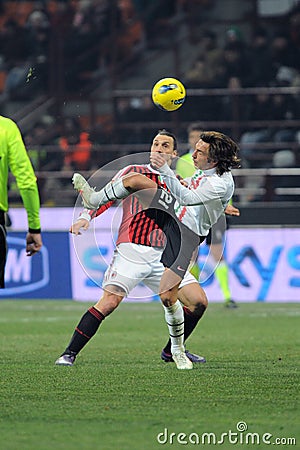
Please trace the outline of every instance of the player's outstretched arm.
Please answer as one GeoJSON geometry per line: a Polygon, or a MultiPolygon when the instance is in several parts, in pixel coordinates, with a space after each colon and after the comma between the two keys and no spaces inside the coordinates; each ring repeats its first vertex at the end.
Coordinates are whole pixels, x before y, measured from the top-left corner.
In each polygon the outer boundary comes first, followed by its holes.
{"type": "Polygon", "coordinates": [[[112,201],[103,206],[100,207],[96,210],[89,210],[87,209],[83,210],[77,220],[70,226],[69,231],[71,233],[77,235],[81,235],[80,229],[86,230],[89,228],[89,224],[91,220],[92,220],[100,215],[108,209],[115,203],[112,201]]]}

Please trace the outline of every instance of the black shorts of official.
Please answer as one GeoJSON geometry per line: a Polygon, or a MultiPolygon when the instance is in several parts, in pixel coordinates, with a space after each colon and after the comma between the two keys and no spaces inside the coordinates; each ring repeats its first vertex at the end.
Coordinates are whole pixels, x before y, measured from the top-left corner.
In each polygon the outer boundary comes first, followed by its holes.
{"type": "Polygon", "coordinates": [[[166,237],[166,245],[161,257],[161,261],[165,267],[170,269],[182,278],[190,265],[194,252],[205,238],[199,236],[179,221],[175,213],[174,208],[175,198],[169,193],[162,189],[158,189],[149,208],[146,212],[147,215],[155,220],[157,224],[162,230],[166,237]]]}
{"type": "Polygon", "coordinates": [[[2,211],[0,211],[0,288],[4,288],[5,287],[4,280],[4,276],[5,268],[7,253],[7,242],[6,238],[5,219],[5,213],[2,211]]]}
{"type": "Polygon", "coordinates": [[[224,236],[226,231],[228,228],[228,223],[226,219],[225,214],[222,214],[218,220],[212,227],[209,232],[209,233],[206,238],[206,243],[208,246],[213,245],[222,244],[224,240],[224,236]]]}

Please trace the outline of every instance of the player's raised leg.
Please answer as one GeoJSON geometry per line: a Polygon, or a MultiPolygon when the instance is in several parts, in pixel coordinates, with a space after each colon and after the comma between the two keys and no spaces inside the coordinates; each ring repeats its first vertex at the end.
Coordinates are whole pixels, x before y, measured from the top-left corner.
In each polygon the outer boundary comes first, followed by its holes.
{"type": "Polygon", "coordinates": [[[138,193],[140,201],[142,201],[145,207],[148,207],[152,200],[154,195],[157,190],[157,184],[145,176],[140,174],[131,174],[111,181],[104,186],[99,192],[92,188],[84,177],[78,173],[74,173],[72,180],[75,189],[79,192],[82,197],[84,207],[88,209],[95,209],[113,200],[121,200],[133,193],[138,193]]]}
{"type": "Polygon", "coordinates": [[[82,175],[78,173],[74,173],[72,180],[74,187],[80,194],[82,198],[84,207],[88,209],[96,209],[100,206],[105,204],[112,200],[121,199],[127,197],[130,193],[124,186],[123,182],[121,178],[114,181],[109,182],[102,190],[96,191],[91,187],[87,181],[82,175]]]}

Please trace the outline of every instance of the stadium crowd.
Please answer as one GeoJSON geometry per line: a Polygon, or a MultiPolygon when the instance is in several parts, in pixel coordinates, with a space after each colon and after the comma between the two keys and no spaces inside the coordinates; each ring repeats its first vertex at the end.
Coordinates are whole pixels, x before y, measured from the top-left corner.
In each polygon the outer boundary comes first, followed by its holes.
{"type": "MultiPolygon", "coordinates": [[[[67,96],[73,96],[99,80],[98,76],[116,66],[121,74],[132,64],[136,66],[143,63],[142,55],[149,50],[165,46],[167,35],[171,42],[172,26],[180,18],[187,23],[195,55],[180,78],[187,88],[205,90],[199,108],[199,96],[188,96],[188,106],[176,112],[177,122],[183,125],[176,130],[181,142],[187,142],[186,129],[188,123],[195,121],[222,123],[221,130],[231,135],[232,130],[222,124],[235,120],[234,113],[238,109],[238,116],[241,124],[235,136],[241,147],[242,167],[251,168],[277,167],[283,160],[283,154],[277,156],[277,151],[285,151],[289,157],[283,165],[299,164],[298,150],[300,142],[300,94],[283,89],[300,87],[300,1],[278,21],[256,20],[246,29],[241,25],[227,23],[227,28],[208,25],[200,14],[217,2],[171,0],[76,0],[54,1],[3,2],[0,13],[0,103],[12,100],[28,101],[41,94],[54,95],[58,92],[67,96]],[[231,96],[237,89],[258,89],[256,94],[231,96]],[[224,89],[226,94],[210,96],[209,89],[224,89]],[[273,92],[266,92],[266,88],[273,88],[273,92]]],[[[25,136],[37,170],[90,170],[107,162],[106,152],[98,150],[105,144],[141,144],[149,141],[153,136],[152,122],[172,122],[173,118],[154,108],[149,96],[131,98],[123,97],[117,98],[112,116],[100,118],[94,126],[82,117],[58,117],[51,112],[40,119],[25,136]],[[57,152],[37,151],[39,146],[56,146],[57,152]]]]}

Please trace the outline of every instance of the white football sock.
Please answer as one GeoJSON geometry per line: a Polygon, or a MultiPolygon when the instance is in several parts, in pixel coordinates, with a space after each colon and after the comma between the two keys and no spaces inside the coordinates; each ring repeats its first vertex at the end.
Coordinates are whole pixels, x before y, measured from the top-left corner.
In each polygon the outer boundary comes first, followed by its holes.
{"type": "Polygon", "coordinates": [[[130,193],[124,186],[122,178],[112,181],[105,185],[105,187],[98,192],[92,193],[90,197],[90,202],[98,206],[104,205],[112,200],[116,200],[126,198],[130,193]]]}
{"type": "Polygon", "coordinates": [[[165,315],[165,319],[167,323],[169,331],[171,342],[171,352],[172,354],[176,353],[180,351],[185,351],[184,344],[184,314],[182,306],[178,299],[175,304],[169,307],[164,306],[165,315]]]}

